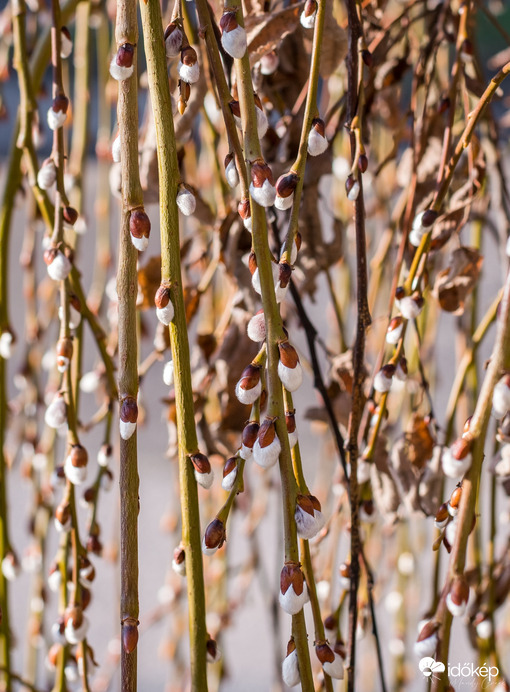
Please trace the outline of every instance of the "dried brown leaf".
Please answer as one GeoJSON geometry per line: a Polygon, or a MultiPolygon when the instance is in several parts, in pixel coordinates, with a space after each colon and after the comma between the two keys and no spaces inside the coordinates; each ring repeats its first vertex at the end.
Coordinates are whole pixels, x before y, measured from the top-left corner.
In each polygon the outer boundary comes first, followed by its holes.
{"type": "Polygon", "coordinates": [[[276,12],[251,15],[245,18],[245,27],[247,32],[248,46],[251,64],[258,62],[262,56],[276,49],[278,45],[284,37],[295,30],[299,23],[299,17],[302,7],[301,5],[294,5],[276,12]]]}
{"type": "Polygon", "coordinates": [[[436,279],[433,292],[443,310],[459,315],[463,313],[465,300],[474,287],[479,277],[483,259],[480,253],[476,248],[460,247],[453,252],[448,267],[439,273],[436,279]]]}

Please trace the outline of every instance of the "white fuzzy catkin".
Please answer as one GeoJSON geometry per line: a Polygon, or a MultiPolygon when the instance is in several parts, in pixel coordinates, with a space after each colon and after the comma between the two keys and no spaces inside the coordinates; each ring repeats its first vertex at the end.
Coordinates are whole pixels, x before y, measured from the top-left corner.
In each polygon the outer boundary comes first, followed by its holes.
{"type": "Polygon", "coordinates": [[[312,126],[309,133],[308,138],[308,143],[307,147],[309,155],[314,156],[320,155],[325,152],[328,147],[328,142],[327,138],[323,136],[312,126]]]}
{"type": "Polygon", "coordinates": [[[9,581],[14,581],[20,573],[20,569],[15,560],[12,554],[7,554],[2,561],[1,568],[3,576],[9,581]]]}
{"type": "Polygon", "coordinates": [[[182,80],[190,84],[196,83],[199,79],[200,71],[198,61],[191,65],[186,65],[179,61],[178,68],[179,75],[182,80]]]}
{"type": "Polygon", "coordinates": [[[256,187],[252,181],[250,184],[249,190],[251,196],[255,202],[264,207],[269,207],[274,204],[276,196],[276,189],[274,185],[273,186],[267,178],[261,187],[256,187]]]}
{"type": "Polygon", "coordinates": [[[298,435],[297,428],[294,432],[290,433],[288,433],[289,445],[291,449],[295,446],[298,440],[298,435]]]}
{"type": "Polygon", "coordinates": [[[393,345],[397,344],[400,339],[402,333],[403,327],[403,321],[397,327],[387,331],[386,336],[386,342],[393,345]]]}
{"type": "MultiPolygon", "coordinates": [[[[252,275],[252,285],[255,291],[261,296],[261,291],[260,276],[258,267],[252,275]]],[[[279,266],[275,262],[271,262],[271,266],[273,277],[273,281],[275,285],[279,282],[279,266]]]]}
{"type": "Polygon", "coordinates": [[[112,144],[111,152],[112,154],[112,158],[115,163],[119,163],[121,160],[121,142],[120,135],[117,135],[112,144]]]}
{"type": "Polygon", "coordinates": [[[282,678],[285,684],[289,687],[293,687],[297,685],[301,682],[298,664],[298,659],[297,650],[295,649],[287,656],[286,656],[282,663],[282,678]]]}
{"type": "Polygon", "coordinates": [[[273,74],[277,70],[279,63],[279,59],[275,52],[273,51],[261,57],[260,62],[260,71],[262,75],[267,76],[273,74]]]}
{"type": "Polygon", "coordinates": [[[234,485],[235,481],[237,477],[238,468],[237,464],[227,475],[223,477],[222,482],[222,487],[225,491],[230,492],[234,485]]]}
{"type": "Polygon", "coordinates": [[[322,527],[320,527],[319,523],[314,515],[311,515],[303,509],[297,504],[294,516],[297,528],[298,535],[302,538],[309,540],[315,537],[322,527]]]}
{"type": "Polygon", "coordinates": [[[218,549],[218,547],[216,547],[210,548],[206,546],[205,539],[205,535],[203,536],[201,545],[202,547],[202,551],[204,555],[210,556],[216,553],[218,549]]]}
{"type": "Polygon", "coordinates": [[[195,469],[194,472],[195,478],[198,484],[205,489],[209,489],[212,486],[214,478],[214,473],[212,470],[207,473],[201,473],[195,469]]]}
{"type": "Polygon", "coordinates": [[[58,251],[53,260],[47,267],[48,276],[56,281],[61,281],[66,279],[71,271],[72,265],[69,259],[60,251],[58,251]]]}
{"type": "Polygon", "coordinates": [[[227,166],[225,170],[226,179],[229,186],[233,189],[238,186],[240,181],[239,176],[236,165],[234,159],[232,159],[227,166]]]}
{"type": "Polygon", "coordinates": [[[275,285],[275,293],[276,301],[279,305],[284,299],[287,293],[289,285],[282,287],[280,281],[278,280],[275,285]]]}
{"type": "Polygon", "coordinates": [[[477,636],[481,639],[488,640],[491,636],[493,631],[492,622],[487,618],[479,622],[476,626],[476,630],[477,636]]]}
{"type": "Polygon", "coordinates": [[[472,456],[469,452],[463,459],[457,460],[453,455],[450,448],[445,448],[441,457],[442,468],[445,475],[450,478],[456,479],[464,475],[470,468],[472,461],[472,456]]]}
{"type": "Polygon", "coordinates": [[[171,58],[176,57],[180,53],[182,45],[183,36],[182,32],[179,27],[176,27],[168,36],[165,41],[166,57],[171,58]]]}
{"type": "Polygon", "coordinates": [[[257,123],[257,131],[259,139],[262,139],[265,135],[268,129],[269,125],[268,119],[263,109],[262,109],[257,106],[255,109],[256,113],[257,123]]]}
{"type": "Polygon", "coordinates": [[[73,44],[71,39],[61,30],[61,46],[60,55],[62,59],[67,59],[71,54],[73,48],[73,44]]]}
{"type": "Polygon", "coordinates": [[[47,122],[50,129],[54,131],[62,127],[66,120],[67,116],[66,112],[60,111],[54,111],[52,107],[50,107],[47,113],[47,122]]]}
{"type": "Polygon", "coordinates": [[[301,364],[298,362],[294,368],[286,367],[280,360],[278,363],[278,375],[284,387],[290,392],[294,392],[301,386],[303,379],[303,374],[301,364]]]}
{"type": "Polygon", "coordinates": [[[185,189],[181,189],[178,193],[176,199],[177,205],[182,213],[186,216],[190,216],[195,212],[196,206],[196,199],[194,195],[189,190],[185,189]]]}
{"type": "Polygon", "coordinates": [[[359,195],[360,190],[360,186],[359,181],[355,180],[352,186],[348,192],[347,194],[347,198],[351,201],[356,201],[359,195]]]}
{"type": "Polygon", "coordinates": [[[260,396],[262,389],[262,384],[260,380],[255,386],[250,389],[244,389],[241,385],[241,380],[236,384],[235,393],[238,400],[243,404],[253,404],[260,396]]]}
{"type": "Polygon", "coordinates": [[[46,410],[45,415],[45,422],[50,428],[57,429],[67,421],[67,413],[66,404],[64,398],[60,396],[56,396],[46,410]]]}
{"type": "Polygon", "coordinates": [[[168,303],[164,308],[156,308],[156,314],[158,319],[163,325],[168,326],[174,317],[174,308],[170,299],[168,303]]]}
{"type": "Polygon", "coordinates": [[[323,669],[326,674],[335,679],[342,680],[344,676],[344,671],[343,660],[340,655],[334,652],[334,661],[330,662],[328,661],[322,664],[323,669]]]}
{"type": "Polygon", "coordinates": [[[37,184],[40,189],[44,190],[48,190],[55,184],[57,176],[57,170],[54,161],[50,159],[43,163],[43,164],[38,172],[37,177],[37,184]]]}
{"type": "Polygon", "coordinates": [[[266,335],[265,322],[265,317],[263,311],[253,316],[248,323],[247,328],[247,332],[249,339],[257,343],[258,343],[264,340],[266,335]]]}
{"type": "Polygon", "coordinates": [[[79,627],[75,627],[72,619],[68,620],[65,630],[65,636],[69,644],[77,644],[84,640],[88,631],[89,627],[89,621],[86,615],[82,613],[82,622],[79,627]]]}
{"type": "Polygon", "coordinates": [[[510,388],[506,382],[506,378],[501,378],[494,388],[492,402],[494,414],[495,414],[497,418],[503,418],[508,410],[510,409],[510,388]]]}
{"type": "Polygon", "coordinates": [[[134,64],[128,67],[122,66],[117,64],[117,54],[111,60],[109,71],[111,76],[118,81],[123,81],[131,77],[134,71],[134,64]]]}
{"type": "Polygon", "coordinates": [[[392,384],[393,378],[386,376],[383,370],[377,372],[374,378],[374,383],[373,385],[375,390],[381,393],[389,392],[392,384]]]}
{"type": "Polygon", "coordinates": [[[467,603],[461,603],[460,605],[453,602],[452,597],[449,592],[446,598],[446,605],[451,614],[455,617],[461,617],[466,613],[467,603]]]}
{"type": "Polygon", "coordinates": [[[246,52],[247,46],[247,37],[245,29],[239,25],[231,31],[223,31],[221,38],[221,42],[224,49],[231,57],[238,59],[242,58],[246,52]]]}
{"type": "Polygon", "coordinates": [[[84,393],[92,393],[96,391],[99,385],[100,379],[99,374],[95,371],[89,371],[82,376],[79,384],[80,390],[84,393]]]}
{"type": "Polygon", "coordinates": [[[410,296],[406,296],[399,300],[399,308],[404,318],[408,320],[416,319],[422,310],[422,306],[417,303],[415,299],[410,296]]]}
{"type": "Polygon", "coordinates": [[[123,440],[128,440],[133,434],[136,429],[136,422],[134,423],[128,421],[124,421],[120,420],[119,423],[119,427],[120,435],[123,440]]]}
{"type": "Polygon", "coordinates": [[[1,334],[0,339],[0,357],[6,360],[12,356],[12,352],[13,336],[10,332],[6,331],[1,334]]]}
{"type": "Polygon", "coordinates": [[[417,657],[421,658],[429,656],[433,656],[436,650],[438,643],[438,637],[437,633],[434,633],[430,636],[420,641],[416,641],[414,645],[414,652],[417,657]]]}
{"type": "Polygon", "coordinates": [[[253,458],[256,463],[263,468],[269,468],[275,465],[278,460],[281,450],[281,443],[276,433],[273,441],[267,446],[261,448],[258,437],[253,447],[253,458]]]}
{"type": "Polygon", "coordinates": [[[74,485],[80,485],[84,483],[87,477],[87,466],[78,467],[73,465],[70,455],[65,459],[64,470],[67,479],[74,485]]]}
{"type": "Polygon", "coordinates": [[[317,11],[308,16],[306,16],[304,10],[303,10],[300,16],[300,22],[302,26],[306,29],[313,29],[315,25],[316,15],[317,17],[317,11]]]}
{"type": "Polygon", "coordinates": [[[178,564],[174,558],[172,561],[172,568],[174,572],[183,577],[187,576],[186,575],[186,561],[184,560],[178,564]]]}
{"type": "Polygon", "coordinates": [[[131,235],[131,240],[134,247],[140,252],[142,252],[146,250],[148,246],[149,242],[149,238],[145,236],[140,237],[142,238],[136,238],[132,233],[131,235]]]}
{"type": "Polygon", "coordinates": [[[163,371],[163,381],[166,386],[172,386],[174,381],[174,364],[172,359],[165,364],[163,371]]]}
{"type": "Polygon", "coordinates": [[[277,193],[274,204],[276,208],[283,211],[288,209],[292,206],[294,199],[294,193],[293,193],[287,197],[280,197],[277,193]]]}
{"type": "Polygon", "coordinates": [[[411,229],[410,233],[409,234],[409,241],[413,247],[419,247],[423,238],[425,234],[421,232],[416,229],[411,229]]]}
{"type": "Polygon", "coordinates": [[[294,615],[301,611],[304,605],[309,601],[309,597],[306,582],[303,582],[303,590],[300,595],[296,594],[292,584],[291,584],[284,595],[280,589],[279,596],[279,601],[280,605],[285,612],[291,615],[294,615]]]}

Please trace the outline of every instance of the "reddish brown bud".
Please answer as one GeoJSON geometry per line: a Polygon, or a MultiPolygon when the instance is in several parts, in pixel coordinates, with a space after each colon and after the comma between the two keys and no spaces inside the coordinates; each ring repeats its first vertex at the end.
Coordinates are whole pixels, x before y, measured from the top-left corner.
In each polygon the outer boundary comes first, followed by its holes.
{"type": "Polygon", "coordinates": [[[131,235],[136,238],[149,237],[151,228],[151,225],[149,217],[143,209],[135,209],[130,213],[129,227],[131,235]]]}
{"type": "Polygon", "coordinates": [[[455,488],[451,494],[449,501],[450,506],[455,509],[458,509],[460,502],[462,494],[462,486],[460,485],[455,488]]]}
{"type": "Polygon", "coordinates": [[[295,594],[299,596],[303,593],[304,585],[304,576],[300,568],[299,563],[291,562],[287,562],[284,566],[281,572],[280,579],[280,592],[284,595],[291,586],[293,587],[295,594]]]}
{"type": "Polygon", "coordinates": [[[122,624],[122,643],[124,651],[129,654],[133,652],[137,645],[139,636],[138,631],[138,623],[132,618],[126,618],[122,624]]]}
{"type": "Polygon", "coordinates": [[[60,112],[67,113],[69,105],[69,99],[63,94],[59,94],[53,99],[52,106],[52,110],[57,113],[60,112]]]}
{"type": "Polygon", "coordinates": [[[85,490],[83,494],[83,498],[86,503],[91,504],[95,501],[96,495],[96,490],[94,486],[91,486],[85,490]]]}
{"type": "Polygon", "coordinates": [[[73,352],[73,343],[71,338],[64,337],[60,339],[57,343],[57,347],[56,351],[57,353],[57,357],[66,358],[69,360],[72,358],[73,352]]]}
{"type": "Polygon", "coordinates": [[[287,198],[293,194],[296,188],[297,184],[299,180],[299,176],[295,173],[291,171],[291,172],[281,175],[278,179],[276,183],[276,189],[278,196],[283,198],[287,198]]]}
{"type": "Polygon", "coordinates": [[[241,389],[249,390],[257,386],[260,380],[260,366],[250,363],[243,371],[239,382],[241,389]]]}
{"type": "Polygon", "coordinates": [[[469,454],[471,446],[471,442],[463,438],[459,438],[451,445],[451,453],[454,459],[458,460],[462,460],[469,454]]]}
{"type": "Polygon", "coordinates": [[[166,40],[175,30],[179,28],[177,24],[174,22],[170,22],[167,26],[164,33],[164,38],[165,42],[166,40]]]}
{"type": "Polygon", "coordinates": [[[190,66],[194,65],[197,61],[197,56],[196,52],[192,47],[188,45],[181,52],[181,62],[185,65],[190,66]]]}
{"type": "Polygon", "coordinates": [[[372,67],[373,63],[373,56],[371,52],[367,49],[363,49],[361,52],[361,56],[363,61],[367,67],[372,67]]]}
{"type": "Polygon", "coordinates": [[[240,118],[241,116],[240,110],[240,106],[238,101],[233,99],[229,102],[229,106],[234,116],[240,118]]]}
{"type": "Polygon", "coordinates": [[[347,196],[354,186],[356,181],[355,180],[352,174],[350,174],[346,179],[345,183],[345,187],[347,196]]]}
{"type": "Polygon", "coordinates": [[[442,114],[446,112],[450,107],[451,106],[451,102],[449,97],[442,97],[439,103],[438,108],[438,114],[442,114]]]}
{"type": "Polygon", "coordinates": [[[74,208],[70,206],[65,206],[63,209],[63,215],[64,221],[70,225],[74,225],[78,218],[78,211],[74,208]]]}
{"type": "Polygon", "coordinates": [[[429,227],[434,224],[438,217],[438,212],[432,209],[427,209],[423,214],[421,218],[421,224],[425,227],[429,227]]]}
{"type": "Polygon", "coordinates": [[[463,575],[457,575],[454,579],[450,589],[450,596],[453,603],[457,605],[461,605],[468,602],[469,594],[469,586],[466,579],[463,575]]]}
{"type": "Polygon", "coordinates": [[[170,296],[171,292],[169,286],[161,284],[158,289],[155,296],[155,304],[157,308],[161,309],[166,308],[170,300],[170,296]]]}
{"type": "Polygon", "coordinates": [[[174,550],[173,556],[173,560],[178,564],[182,564],[185,560],[185,551],[183,547],[181,546],[177,546],[174,550]]]}
{"type": "Polygon", "coordinates": [[[258,440],[261,448],[269,446],[273,441],[276,435],[276,432],[274,423],[274,419],[266,418],[260,427],[258,435],[258,440]]]}
{"type": "Polygon", "coordinates": [[[231,458],[227,459],[224,465],[223,472],[223,479],[237,467],[237,457],[229,457],[231,458]]]}
{"type": "Polygon", "coordinates": [[[129,43],[125,43],[118,48],[116,58],[116,62],[119,66],[128,68],[132,66],[133,62],[134,52],[134,45],[129,43]]]}
{"type": "Polygon", "coordinates": [[[259,431],[259,423],[253,421],[246,424],[243,430],[242,437],[242,444],[246,447],[251,449],[256,441],[259,431]]]}
{"type": "Polygon", "coordinates": [[[340,576],[349,580],[351,576],[351,572],[350,563],[346,562],[340,565],[339,570],[340,576]]]}
{"type": "Polygon", "coordinates": [[[281,287],[285,289],[288,285],[292,274],[292,269],[291,265],[286,262],[279,262],[279,282],[281,287]]]}
{"type": "Polygon", "coordinates": [[[363,173],[365,173],[368,167],[368,158],[365,154],[361,154],[358,159],[358,166],[359,170],[363,173]]]}
{"type": "Polygon", "coordinates": [[[55,511],[55,516],[58,522],[63,525],[66,525],[69,520],[71,516],[71,509],[69,503],[65,502],[58,505],[55,511]]]}
{"type": "Polygon", "coordinates": [[[324,626],[326,630],[336,630],[338,625],[338,620],[335,614],[330,614],[325,618],[324,622],[324,626]]]}
{"type": "Polygon", "coordinates": [[[123,422],[137,423],[138,415],[138,409],[136,400],[132,397],[127,397],[121,402],[120,411],[120,417],[123,422]]]}
{"type": "Polygon", "coordinates": [[[71,605],[66,608],[64,615],[64,622],[67,627],[69,622],[72,622],[72,626],[77,629],[82,625],[83,621],[83,610],[81,605],[71,605]]]}
{"type": "Polygon", "coordinates": [[[388,378],[392,378],[395,373],[396,369],[396,366],[392,363],[388,363],[381,368],[381,372],[383,372],[384,376],[388,378]]]}
{"type": "Polygon", "coordinates": [[[407,358],[406,360],[405,356],[403,356],[400,358],[399,365],[404,375],[407,375],[408,373],[407,358]]]}
{"type": "Polygon", "coordinates": [[[220,519],[216,518],[210,522],[205,531],[204,538],[204,545],[209,549],[221,548],[221,547],[226,539],[226,532],[224,523],[220,519]]]}
{"type": "Polygon", "coordinates": [[[299,362],[299,357],[295,348],[287,341],[278,343],[279,353],[279,358],[283,365],[289,368],[294,369],[299,362]]]}
{"type": "Polygon", "coordinates": [[[304,8],[304,14],[307,18],[314,14],[317,10],[318,5],[317,4],[316,0],[306,0],[304,8]]]}
{"type": "Polygon", "coordinates": [[[439,628],[439,623],[433,621],[429,621],[421,629],[416,642],[419,642],[427,639],[435,634],[439,628]]]}
{"type": "Polygon", "coordinates": [[[320,118],[314,118],[312,121],[312,127],[323,137],[325,137],[325,125],[324,121],[320,118]]]}
{"type": "Polygon", "coordinates": [[[436,513],[435,517],[435,521],[439,523],[446,521],[449,517],[448,507],[447,503],[443,503],[439,508],[436,513]]]}
{"type": "Polygon", "coordinates": [[[219,23],[220,27],[222,33],[227,32],[227,33],[235,29],[239,26],[238,22],[236,18],[236,11],[225,11],[222,16],[219,23]]]}
{"type": "Polygon", "coordinates": [[[242,219],[245,220],[251,216],[250,202],[248,198],[243,198],[238,204],[238,212],[242,219]]]}
{"type": "Polygon", "coordinates": [[[248,264],[250,272],[253,276],[257,268],[257,261],[256,256],[254,252],[251,252],[249,256],[248,264]]]}
{"type": "Polygon", "coordinates": [[[295,413],[294,411],[290,412],[290,411],[285,412],[285,416],[287,431],[290,434],[294,432],[295,432],[296,428],[295,413]]]}
{"type": "Polygon", "coordinates": [[[92,534],[87,537],[87,551],[99,556],[102,554],[103,546],[97,535],[92,534]]]}
{"type": "Polygon", "coordinates": [[[296,649],[296,645],[293,637],[291,637],[287,645],[286,657],[287,656],[288,656],[296,649]]]}
{"type": "Polygon", "coordinates": [[[396,289],[395,294],[395,298],[396,300],[400,300],[405,297],[405,290],[403,286],[398,286],[396,289]]]}
{"type": "Polygon", "coordinates": [[[326,643],[321,643],[323,644],[318,644],[315,648],[317,656],[322,665],[323,664],[328,662],[331,663],[335,660],[335,655],[333,651],[330,646],[326,643]]]}
{"type": "Polygon", "coordinates": [[[78,444],[71,447],[70,455],[71,461],[73,466],[78,467],[83,467],[87,465],[88,459],[88,454],[85,448],[82,445],[78,444]]]}
{"type": "Polygon", "coordinates": [[[295,240],[296,247],[298,251],[298,253],[301,248],[302,242],[302,237],[300,232],[299,231],[296,233],[295,240]]]}
{"type": "Polygon", "coordinates": [[[206,474],[211,472],[211,465],[207,456],[199,452],[189,456],[194,467],[198,473],[202,474],[206,474]]]}
{"type": "Polygon", "coordinates": [[[275,184],[272,172],[269,166],[264,162],[254,162],[251,167],[251,176],[254,187],[262,187],[265,181],[268,180],[271,185],[275,184]]]}
{"type": "Polygon", "coordinates": [[[45,262],[48,266],[52,263],[56,256],[58,252],[57,248],[53,247],[46,249],[43,255],[43,258],[45,262]]]}
{"type": "Polygon", "coordinates": [[[298,494],[296,498],[296,503],[302,510],[308,514],[313,517],[314,515],[314,508],[313,503],[309,496],[298,494]]]}

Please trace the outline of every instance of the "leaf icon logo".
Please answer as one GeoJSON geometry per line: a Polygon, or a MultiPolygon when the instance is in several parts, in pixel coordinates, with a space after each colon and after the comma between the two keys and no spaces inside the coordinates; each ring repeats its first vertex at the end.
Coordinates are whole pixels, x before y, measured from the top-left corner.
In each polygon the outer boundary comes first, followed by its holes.
{"type": "Polygon", "coordinates": [[[419,662],[419,668],[425,677],[430,677],[434,673],[439,673],[444,672],[445,668],[445,664],[441,662],[437,662],[431,657],[423,657],[419,662]]]}

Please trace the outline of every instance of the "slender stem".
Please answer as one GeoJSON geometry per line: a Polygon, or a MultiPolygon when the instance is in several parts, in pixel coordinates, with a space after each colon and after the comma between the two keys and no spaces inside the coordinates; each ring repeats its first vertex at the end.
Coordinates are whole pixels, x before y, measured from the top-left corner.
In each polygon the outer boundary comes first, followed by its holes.
{"type": "Polygon", "coordinates": [[[194,406],[189,356],[189,349],[180,262],[179,222],[176,199],[180,177],[178,167],[173,121],[168,115],[171,111],[171,105],[160,6],[158,0],[149,0],[140,4],[148,71],[149,87],[156,127],[159,179],[162,276],[162,282],[170,287],[175,316],[169,328],[174,370],[178,438],[179,442],[179,467],[181,498],[182,538],[186,559],[190,636],[191,688],[195,692],[207,692],[205,601],[202,556],[199,547],[201,543],[197,485],[189,455],[197,451],[198,445],[194,414],[194,406]]]}
{"type": "MultiPolygon", "coordinates": [[[[116,41],[118,46],[128,43],[134,46],[133,64],[135,68],[132,76],[119,82],[118,106],[117,110],[121,142],[122,184],[122,203],[117,281],[117,290],[119,303],[118,320],[118,341],[119,361],[118,382],[119,398],[122,403],[127,398],[136,401],[138,392],[138,359],[136,297],[137,293],[137,252],[131,241],[130,224],[131,210],[142,205],[143,200],[139,178],[138,161],[137,52],[138,33],[136,0],[118,0],[117,7],[116,41]]],[[[137,688],[137,654],[136,647],[137,635],[132,632],[138,625],[139,608],[138,587],[138,497],[139,481],[137,463],[137,430],[128,438],[120,440],[121,551],[121,595],[120,610],[123,644],[121,651],[121,687],[123,692],[134,692],[137,688]]]]}

